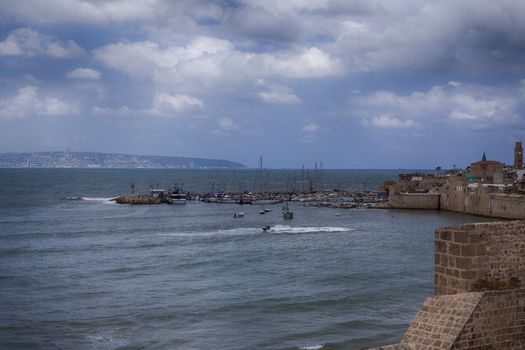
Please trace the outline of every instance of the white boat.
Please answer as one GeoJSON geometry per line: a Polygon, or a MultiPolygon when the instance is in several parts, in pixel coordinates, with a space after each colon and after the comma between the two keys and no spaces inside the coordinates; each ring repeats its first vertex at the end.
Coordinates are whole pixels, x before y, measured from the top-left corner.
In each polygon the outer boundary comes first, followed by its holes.
{"type": "Polygon", "coordinates": [[[237,212],[235,213],[234,213],[233,217],[236,218],[240,218],[244,217],[244,212],[237,212]]]}
{"type": "Polygon", "coordinates": [[[169,202],[172,204],[185,205],[187,201],[187,194],[183,192],[183,189],[176,184],[174,184],[171,189],[169,193],[169,202]]]}
{"type": "Polygon", "coordinates": [[[293,219],[293,212],[289,209],[288,205],[288,201],[286,201],[284,207],[283,205],[282,214],[284,219],[289,219],[287,220],[293,219]]]}

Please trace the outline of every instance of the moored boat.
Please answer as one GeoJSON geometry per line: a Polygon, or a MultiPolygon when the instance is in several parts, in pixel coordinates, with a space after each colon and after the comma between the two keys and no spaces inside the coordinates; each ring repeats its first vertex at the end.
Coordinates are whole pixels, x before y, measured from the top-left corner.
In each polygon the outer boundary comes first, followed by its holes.
{"type": "Polygon", "coordinates": [[[187,201],[187,194],[183,192],[182,186],[180,187],[176,184],[174,184],[169,192],[169,203],[172,204],[185,205],[187,201]]]}

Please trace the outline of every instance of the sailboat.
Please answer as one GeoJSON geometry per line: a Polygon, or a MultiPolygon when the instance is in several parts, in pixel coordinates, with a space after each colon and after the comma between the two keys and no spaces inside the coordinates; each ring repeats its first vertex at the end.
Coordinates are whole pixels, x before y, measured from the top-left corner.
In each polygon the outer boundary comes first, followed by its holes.
{"type": "Polygon", "coordinates": [[[284,219],[289,219],[287,220],[293,219],[293,212],[289,209],[288,205],[288,201],[285,201],[285,203],[282,210],[283,218],[284,219]]]}
{"type": "MultiPolygon", "coordinates": [[[[269,195],[264,193],[264,188],[260,189],[262,194],[258,195],[256,194],[257,186],[257,182],[260,176],[261,178],[263,174],[262,155],[260,158],[259,167],[254,183],[254,198],[255,199],[251,200],[251,204],[258,205],[269,205],[279,203],[280,201],[279,199],[273,198],[269,195]]],[[[265,188],[268,184],[268,177],[264,185],[265,188]]],[[[259,182],[261,181],[260,179],[259,182]]],[[[262,187],[262,182],[261,185],[262,187]]]]}

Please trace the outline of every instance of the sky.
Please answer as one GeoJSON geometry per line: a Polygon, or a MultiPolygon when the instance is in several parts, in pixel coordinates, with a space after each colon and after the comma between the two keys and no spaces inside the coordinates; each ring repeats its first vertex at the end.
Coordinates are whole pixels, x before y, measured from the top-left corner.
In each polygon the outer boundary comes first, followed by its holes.
{"type": "Polygon", "coordinates": [[[321,160],[326,168],[432,169],[438,166],[464,168],[486,153],[487,158],[512,163],[514,142],[525,138],[525,1],[319,0],[242,0],[232,1],[106,0],[1,0],[0,5],[0,152],[18,152],[63,150],[182,156],[226,159],[257,167],[261,155],[267,168],[311,168],[321,160]]]}

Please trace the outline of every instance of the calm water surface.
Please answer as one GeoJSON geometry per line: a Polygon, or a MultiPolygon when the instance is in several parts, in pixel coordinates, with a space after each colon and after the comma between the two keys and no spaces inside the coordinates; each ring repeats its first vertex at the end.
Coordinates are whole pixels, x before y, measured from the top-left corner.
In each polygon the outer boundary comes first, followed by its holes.
{"type": "MultiPolygon", "coordinates": [[[[255,172],[247,170],[237,172],[156,170],[24,170],[0,170],[0,348],[11,349],[356,349],[397,342],[424,300],[433,293],[433,231],[435,227],[482,220],[481,218],[444,212],[309,208],[292,203],[295,220],[285,222],[280,215],[280,205],[268,206],[274,211],[260,216],[258,206],[218,205],[193,202],[183,206],[123,206],[112,204],[106,199],[127,192],[131,180],[143,191],[153,184],[185,183],[186,190],[205,191],[212,185],[226,187],[236,181],[249,184],[255,172]],[[274,233],[262,233],[263,225],[274,225],[274,233]],[[245,211],[245,218],[232,219],[233,212],[245,211]]],[[[384,179],[396,179],[398,171],[324,171],[323,186],[334,188],[376,188],[384,179]]],[[[269,187],[279,188],[293,181],[295,171],[269,171],[269,187]]],[[[300,171],[296,171],[295,185],[300,188],[300,171]]]]}

